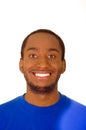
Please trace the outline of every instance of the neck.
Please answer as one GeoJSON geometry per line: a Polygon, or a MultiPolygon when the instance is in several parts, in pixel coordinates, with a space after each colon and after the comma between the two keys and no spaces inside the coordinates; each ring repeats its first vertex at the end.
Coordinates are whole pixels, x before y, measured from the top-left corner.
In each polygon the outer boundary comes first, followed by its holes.
{"type": "Polygon", "coordinates": [[[51,93],[45,94],[37,94],[32,92],[29,88],[30,87],[27,87],[27,91],[24,98],[25,98],[26,101],[34,105],[39,106],[49,106],[54,104],[59,100],[60,96],[59,91],[58,93],[57,86],[51,93]]]}

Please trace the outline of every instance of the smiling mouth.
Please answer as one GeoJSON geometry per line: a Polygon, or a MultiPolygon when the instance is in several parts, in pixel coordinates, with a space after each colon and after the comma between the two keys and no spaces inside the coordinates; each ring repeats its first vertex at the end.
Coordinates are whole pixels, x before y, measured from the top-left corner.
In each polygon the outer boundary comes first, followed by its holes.
{"type": "Polygon", "coordinates": [[[51,75],[50,73],[44,73],[46,74],[42,73],[44,74],[40,73],[35,73],[35,76],[38,77],[47,77],[51,75]]]}
{"type": "Polygon", "coordinates": [[[41,78],[45,78],[51,76],[51,73],[33,73],[35,76],[41,78]]]}

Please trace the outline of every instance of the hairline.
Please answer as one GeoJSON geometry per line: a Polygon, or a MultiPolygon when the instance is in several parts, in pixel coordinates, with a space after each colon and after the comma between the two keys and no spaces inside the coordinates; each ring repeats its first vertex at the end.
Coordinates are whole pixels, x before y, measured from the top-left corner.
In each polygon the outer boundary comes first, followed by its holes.
{"type": "Polygon", "coordinates": [[[36,30],[32,32],[28,35],[27,35],[23,41],[21,49],[21,58],[23,58],[24,49],[27,43],[27,41],[30,37],[31,36],[37,33],[46,33],[54,36],[55,38],[56,36],[56,40],[57,39],[59,44],[61,48],[62,56],[63,54],[62,59],[64,59],[65,51],[65,46],[63,40],[60,38],[61,37],[52,31],[47,29],[39,29],[37,30],[36,30]],[[63,52],[62,53],[62,51],[63,51],[63,52]]]}

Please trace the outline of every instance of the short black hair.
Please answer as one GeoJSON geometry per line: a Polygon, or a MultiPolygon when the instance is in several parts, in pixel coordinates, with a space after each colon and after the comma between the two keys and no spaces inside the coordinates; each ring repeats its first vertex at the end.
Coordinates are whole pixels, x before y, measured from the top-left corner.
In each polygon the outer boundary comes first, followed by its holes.
{"type": "Polygon", "coordinates": [[[28,35],[27,35],[23,41],[21,48],[21,58],[23,58],[24,54],[24,49],[26,45],[28,38],[32,35],[36,33],[41,33],[39,32],[48,33],[55,36],[59,42],[60,48],[61,46],[62,56],[62,60],[64,60],[65,54],[65,46],[63,40],[60,38],[61,37],[52,31],[48,29],[39,29],[37,30],[36,30],[32,32],[28,35]]]}

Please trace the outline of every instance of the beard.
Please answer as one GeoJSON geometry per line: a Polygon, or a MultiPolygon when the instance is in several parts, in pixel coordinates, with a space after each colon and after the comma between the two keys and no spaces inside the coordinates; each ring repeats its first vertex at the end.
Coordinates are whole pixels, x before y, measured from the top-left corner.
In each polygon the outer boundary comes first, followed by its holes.
{"type": "Polygon", "coordinates": [[[28,86],[29,86],[31,91],[37,94],[47,94],[52,92],[55,88],[56,84],[52,84],[48,86],[41,87],[37,85],[32,84],[34,83],[28,82],[28,86]]]}
{"type": "Polygon", "coordinates": [[[24,75],[27,85],[33,93],[38,94],[49,94],[50,93],[56,88],[58,80],[59,80],[60,76],[61,75],[57,76],[57,77],[55,81],[51,84],[43,87],[36,85],[33,83],[28,79],[27,80],[27,76],[24,75]]]}

